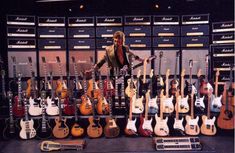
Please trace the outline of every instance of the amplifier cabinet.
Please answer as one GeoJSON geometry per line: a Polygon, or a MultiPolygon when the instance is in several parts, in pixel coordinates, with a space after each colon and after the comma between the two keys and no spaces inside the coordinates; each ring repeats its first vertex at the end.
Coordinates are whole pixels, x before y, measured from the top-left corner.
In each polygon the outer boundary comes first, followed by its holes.
{"type": "Polygon", "coordinates": [[[117,31],[122,31],[123,30],[122,27],[97,27],[96,30],[96,37],[100,38],[104,38],[109,37],[107,38],[112,38],[114,33],[117,31]]]}
{"type": "Polygon", "coordinates": [[[65,28],[45,27],[40,27],[37,29],[38,33],[38,37],[41,38],[65,38],[66,34],[66,30],[65,28]]]}
{"type": "Polygon", "coordinates": [[[235,25],[234,21],[228,21],[224,22],[216,22],[212,23],[212,32],[214,33],[229,32],[234,32],[235,30],[235,25]]]}
{"type": "Polygon", "coordinates": [[[180,45],[179,41],[180,41],[179,37],[154,37],[153,40],[153,47],[160,48],[176,48],[180,47],[180,45]]]}
{"type": "Polygon", "coordinates": [[[209,35],[209,25],[188,25],[186,26],[187,25],[181,27],[181,35],[184,36],[196,36],[209,35]]]}
{"type": "Polygon", "coordinates": [[[189,36],[191,37],[182,37],[181,40],[181,47],[186,48],[205,48],[209,47],[209,37],[205,36],[193,37],[189,36]]]}
{"type": "Polygon", "coordinates": [[[140,37],[151,36],[151,27],[149,26],[125,26],[124,28],[124,32],[126,36],[135,37],[140,37]]]}
{"type": "Polygon", "coordinates": [[[151,38],[149,37],[129,37],[127,38],[126,39],[126,44],[132,49],[138,49],[142,48],[143,49],[152,47],[151,46],[151,38]]]}
{"type": "Polygon", "coordinates": [[[173,36],[180,36],[180,31],[179,33],[180,29],[179,26],[154,26],[153,29],[153,36],[157,36],[159,37],[164,36],[168,37],[173,36]]]}
{"type": "Polygon", "coordinates": [[[69,50],[79,50],[90,49],[94,49],[95,47],[95,39],[69,39],[68,42],[69,50]]]}
{"type": "Polygon", "coordinates": [[[95,36],[95,29],[92,27],[80,27],[76,28],[68,28],[68,37],[71,38],[94,38],[95,36]]]}
{"type": "Polygon", "coordinates": [[[226,33],[222,34],[212,34],[212,43],[215,44],[230,44],[235,43],[234,34],[235,33],[226,33]]]}

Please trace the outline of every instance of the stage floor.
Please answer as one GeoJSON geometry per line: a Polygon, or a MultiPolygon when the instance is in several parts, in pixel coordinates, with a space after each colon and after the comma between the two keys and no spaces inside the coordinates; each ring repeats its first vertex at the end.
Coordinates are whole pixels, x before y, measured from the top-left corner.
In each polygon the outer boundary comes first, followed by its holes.
{"type": "MultiPolygon", "coordinates": [[[[87,144],[84,150],[78,152],[90,153],[111,153],[109,152],[116,153],[145,153],[156,152],[153,145],[152,140],[154,139],[150,138],[138,137],[133,138],[122,136],[117,138],[111,139],[104,138],[104,137],[96,139],[90,139],[86,137],[84,138],[87,144]]],[[[199,136],[203,147],[202,151],[178,151],[179,152],[188,153],[192,152],[193,153],[197,152],[202,153],[234,153],[234,136],[232,135],[220,136],[222,135],[216,136],[199,136]]],[[[0,141],[0,153],[41,153],[39,146],[39,144],[43,140],[20,140],[15,139],[7,141],[0,141]]],[[[54,151],[55,153],[58,152],[62,153],[63,152],[68,152],[70,153],[78,151],[73,150],[69,151],[67,150],[65,151],[54,151]]],[[[165,153],[171,153],[176,151],[162,151],[165,153]]],[[[65,140],[69,140],[72,138],[68,138],[65,140]]]]}

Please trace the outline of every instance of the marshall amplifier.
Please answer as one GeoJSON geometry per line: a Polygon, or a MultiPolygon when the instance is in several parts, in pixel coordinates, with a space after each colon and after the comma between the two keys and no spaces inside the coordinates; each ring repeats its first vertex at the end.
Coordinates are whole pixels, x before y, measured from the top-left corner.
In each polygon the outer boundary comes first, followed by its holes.
{"type": "Polygon", "coordinates": [[[164,36],[169,37],[174,36],[178,36],[180,35],[179,30],[180,30],[179,26],[154,26],[153,29],[153,36],[161,36],[159,37],[164,36]]]}
{"type": "Polygon", "coordinates": [[[124,27],[124,32],[126,36],[135,37],[137,37],[144,36],[142,37],[147,36],[151,36],[151,27],[149,26],[137,26],[139,27],[133,26],[127,26],[129,27],[124,27]]]}
{"type": "Polygon", "coordinates": [[[224,34],[212,34],[212,40],[213,44],[226,44],[235,43],[234,34],[235,33],[228,33],[224,34]]]}
{"type": "Polygon", "coordinates": [[[234,23],[235,25],[234,21],[227,21],[225,22],[216,22],[212,23],[212,31],[213,33],[226,32],[235,32],[235,27],[234,23]]]}
{"type": "Polygon", "coordinates": [[[34,37],[36,36],[36,32],[34,27],[7,27],[7,36],[10,37],[34,37]]]}
{"type": "Polygon", "coordinates": [[[153,40],[153,47],[162,48],[175,48],[180,47],[179,42],[180,38],[179,40],[179,37],[154,37],[153,40]]]}
{"type": "MultiPolygon", "coordinates": [[[[227,70],[221,70],[220,68],[218,80],[220,83],[221,84],[223,84],[225,82],[229,82],[230,80],[230,68],[227,72],[227,70]]],[[[216,73],[216,71],[218,70],[214,69],[213,71],[213,75],[215,79],[216,73]]],[[[235,73],[235,69],[234,68],[232,72],[232,76],[234,79],[234,74],[235,74],[234,71],[235,73]]]]}
{"type": "Polygon", "coordinates": [[[196,36],[209,35],[209,25],[189,25],[185,26],[182,26],[181,29],[181,35],[184,36],[196,36]]]}
{"type": "Polygon", "coordinates": [[[24,26],[22,25],[29,26],[34,26],[35,24],[35,16],[31,16],[19,15],[7,15],[7,25],[17,25],[24,26]]]}
{"type": "Polygon", "coordinates": [[[95,39],[69,39],[68,41],[69,49],[72,50],[81,50],[82,48],[82,50],[86,49],[84,50],[89,49],[95,49],[95,39]]]}
{"type": "Polygon", "coordinates": [[[34,39],[18,38],[8,38],[7,40],[8,46],[8,50],[20,51],[21,50],[35,50],[36,48],[36,40],[34,39]]]}
{"type": "Polygon", "coordinates": [[[211,51],[214,57],[231,57],[235,56],[234,45],[211,45],[211,51]]]}
{"type": "Polygon", "coordinates": [[[182,15],[182,20],[181,18],[182,24],[182,25],[197,24],[209,24],[209,14],[199,14],[197,15],[182,15]]]}
{"type": "Polygon", "coordinates": [[[126,40],[126,44],[131,48],[150,48],[151,46],[151,38],[147,37],[139,37],[135,38],[131,37],[127,37],[126,40]]]}
{"type": "Polygon", "coordinates": [[[64,39],[40,39],[39,38],[38,43],[39,50],[66,50],[66,40],[64,39]]]}
{"type": "Polygon", "coordinates": [[[68,26],[71,27],[93,27],[94,25],[94,17],[68,17],[68,26]]]}
{"type": "Polygon", "coordinates": [[[179,16],[171,15],[156,15],[158,16],[153,16],[153,24],[156,25],[179,25],[179,16]]]}
{"type": "Polygon", "coordinates": [[[65,27],[65,17],[38,17],[38,26],[41,27],[45,26],[47,27],[51,26],[56,27],[65,27]]]}
{"type": "Polygon", "coordinates": [[[41,38],[65,38],[66,32],[65,28],[54,28],[50,27],[46,28],[40,28],[39,26],[38,31],[38,37],[41,38]]]}
{"type": "Polygon", "coordinates": [[[94,38],[95,36],[95,29],[92,27],[83,27],[79,28],[68,28],[68,37],[71,38],[94,38]]]}
{"type": "Polygon", "coordinates": [[[113,43],[113,39],[111,38],[100,38],[96,39],[96,45],[98,49],[104,49],[108,46],[112,45],[113,43]]]}
{"type": "Polygon", "coordinates": [[[230,69],[230,65],[234,65],[234,58],[229,59],[231,60],[227,60],[225,59],[221,61],[213,61],[213,68],[214,70],[218,69],[224,71],[229,71],[230,69]]]}
{"type": "Polygon", "coordinates": [[[181,47],[186,48],[205,48],[209,47],[209,37],[205,36],[200,36],[198,37],[182,37],[181,40],[181,47]]]}
{"type": "Polygon", "coordinates": [[[96,37],[103,38],[112,38],[114,33],[117,31],[122,31],[123,30],[122,27],[97,27],[96,30],[96,37]]]}
{"type": "Polygon", "coordinates": [[[196,75],[199,69],[202,69],[202,75],[205,75],[206,69],[205,71],[206,65],[205,58],[208,53],[208,51],[206,48],[205,50],[201,49],[196,49],[198,50],[182,50],[182,69],[184,68],[186,70],[185,74],[188,75],[189,75],[189,60],[193,59],[193,63],[192,74],[196,75]]]}
{"type": "Polygon", "coordinates": [[[150,25],[151,23],[151,16],[125,16],[124,19],[125,19],[124,24],[127,25],[150,25]]]}
{"type": "Polygon", "coordinates": [[[122,17],[120,16],[111,17],[113,16],[107,16],[109,17],[96,17],[96,26],[122,26],[122,17]]]}

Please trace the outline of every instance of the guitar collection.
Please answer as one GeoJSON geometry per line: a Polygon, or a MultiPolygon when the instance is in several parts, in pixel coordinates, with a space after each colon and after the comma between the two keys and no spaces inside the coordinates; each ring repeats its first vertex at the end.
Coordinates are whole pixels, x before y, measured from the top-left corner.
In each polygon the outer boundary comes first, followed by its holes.
{"type": "MultiPolygon", "coordinates": [[[[81,137],[87,135],[91,138],[98,138],[103,135],[108,138],[115,138],[122,134],[122,129],[118,123],[116,118],[127,118],[126,125],[123,132],[128,136],[138,136],[151,137],[155,135],[160,136],[168,136],[172,134],[189,135],[195,136],[200,134],[209,135],[215,135],[217,132],[217,126],[222,129],[234,129],[234,96],[233,92],[235,87],[232,76],[232,65],[230,72],[230,82],[224,86],[224,90],[221,96],[218,92],[218,86],[219,70],[217,70],[215,78],[215,89],[214,91],[206,76],[202,82],[201,78],[201,69],[198,70],[197,77],[197,87],[195,87],[192,81],[193,75],[192,76],[193,61],[189,60],[189,80],[186,93],[185,87],[185,69],[182,69],[181,74],[177,79],[177,73],[179,53],[176,53],[176,67],[173,80],[169,82],[170,74],[170,69],[167,69],[163,79],[160,69],[156,76],[153,69],[147,76],[147,62],[157,57],[146,58],[143,62],[143,75],[139,69],[137,76],[133,75],[134,65],[130,57],[130,68],[125,65],[122,69],[114,68],[115,76],[112,77],[109,72],[111,68],[107,67],[108,72],[105,81],[99,71],[95,70],[94,66],[95,64],[92,59],[92,76],[89,81],[84,72],[78,73],[77,64],[75,57],[71,58],[75,75],[72,81],[69,73],[66,82],[62,73],[61,63],[59,57],[56,57],[56,63],[60,72],[58,81],[57,79],[55,88],[53,84],[53,71],[48,72],[48,66],[46,61],[46,57],[42,57],[44,76],[39,84],[32,67],[32,58],[28,56],[28,61],[30,68],[31,76],[27,83],[27,89],[22,89],[22,74],[16,70],[16,57],[11,57],[13,61],[13,79],[10,83],[9,91],[5,93],[5,86],[2,95],[9,104],[9,116],[5,121],[5,127],[2,133],[4,139],[8,139],[19,136],[22,139],[30,139],[34,138],[43,139],[48,139],[52,137],[60,139],[68,137],[70,135],[74,137],[81,137]],[[197,107],[202,111],[201,118],[193,112],[197,107]],[[174,118],[173,129],[168,125],[169,118],[174,118]],[[218,119],[215,115],[211,116],[211,112],[215,112],[219,114],[218,119]],[[200,119],[202,123],[200,127],[199,122],[200,119]],[[85,119],[87,124],[82,123],[85,119]],[[130,70],[130,76],[127,75],[130,70]],[[38,88],[40,84],[42,88],[38,88]]],[[[159,56],[161,61],[163,55],[162,51],[159,56]]],[[[2,70],[2,74],[3,81],[5,73],[2,70]]],[[[161,64],[159,62],[159,70],[161,64]]]]}

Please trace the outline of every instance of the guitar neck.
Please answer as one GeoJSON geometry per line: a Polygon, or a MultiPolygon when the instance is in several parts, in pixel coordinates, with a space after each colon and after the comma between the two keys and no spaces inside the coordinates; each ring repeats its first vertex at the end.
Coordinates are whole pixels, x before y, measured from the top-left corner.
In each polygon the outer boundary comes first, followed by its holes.
{"type": "MultiPolygon", "coordinates": [[[[99,84],[100,92],[100,96],[103,97],[103,83],[101,73],[99,75],[99,84]]],[[[108,82],[107,81],[107,83],[108,83],[108,82]]],[[[109,87],[109,89],[110,89],[110,88],[109,87]]]]}
{"type": "Polygon", "coordinates": [[[124,80],[124,75],[122,75],[121,78],[122,78],[121,83],[121,98],[124,99],[125,98],[125,94],[124,87],[125,86],[124,83],[125,83],[124,80]]]}
{"type": "Polygon", "coordinates": [[[167,76],[166,77],[165,83],[166,85],[166,96],[168,99],[169,95],[169,80],[167,76]]]}
{"type": "Polygon", "coordinates": [[[27,99],[24,95],[23,99],[25,112],[25,121],[28,121],[29,119],[28,114],[28,110],[27,99]]]}
{"type": "Polygon", "coordinates": [[[181,92],[181,96],[183,99],[184,95],[184,76],[181,76],[181,90],[180,88],[181,92]]]}
{"type": "Polygon", "coordinates": [[[61,97],[60,95],[58,99],[58,103],[59,107],[58,105],[59,109],[59,119],[61,122],[62,118],[62,114],[61,101],[61,97]]]}
{"type": "Polygon", "coordinates": [[[147,121],[148,117],[148,110],[149,96],[149,92],[146,93],[146,97],[145,110],[145,118],[147,121]]]}
{"type": "Polygon", "coordinates": [[[18,105],[21,106],[22,97],[21,96],[22,92],[21,85],[21,78],[18,78],[18,105]]]}
{"type": "Polygon", "coordinates": [[[179,104],[179,98],[178,100],[179,96],[176,96],[176,111],[175,109],[176,113],[176,120],[179,120],[179,110],[178,112],[179,104]]]}
{"type": "Polygon", "coordinates": [[[216,76],[215,83],[215,97],[218,97],[218,76],[216,76]]]}
{"type": "Polygon", "coordinates": [[[162,121],[163,118],[163,98],[160,98],[160,117],[162,121]]]}
{"type": "Polygon", "coordinates": [[[74,105],[75,109],[75,114],[74,112],[75,116],[75,122],[79,121],[78,120],[78,118],[77,111],[78,111],[77,104],[77,102],[78,104],[77,99],[75,99],[75,107],[74,105]]]}
{"type": "Polygon", "coordinates": [[[16,81],[17,76],[16,71],[16,64],[14,62],[13,67],[13,79],[16,81]]]}
{"type": "Polygon", "coordinates": [[[10,97],[9,100],[9,115],[10,123],[13,123],[14,121],[12,107],[12,97],[10,97]]]}
{"type": "Polygon", "coordinates": [[[5,78],[3,74],[2,77],[2,97],[5,97],[6,96],[5,85],[5,78]]]}
{"type": "MultiPolygon", "coordinates": [[[[190,90],[192,90],[191,93],[191,107],[190,105],[191,109],[191,117],[193,120],[194,116],[194,100],[193,89],[190,90]]],[[[190,85],[192,85],[192,67],[190,67],[190,85]]]]}

